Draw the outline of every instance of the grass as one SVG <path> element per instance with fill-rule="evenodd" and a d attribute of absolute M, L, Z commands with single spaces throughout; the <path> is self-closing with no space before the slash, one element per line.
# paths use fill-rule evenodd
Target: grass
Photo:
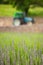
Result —
<path fill-rule="evenodd" d="M 2 64 L 7 65 L 42 65 L 43 63 L 43 33 L 26 33 L 28 34 L 24 33 L 0 33 L 0 65 L 4 65 Z"/>
<path fill-rule="evenodd" d="M 30 10 L 30 16 L 36 16 L 43 17 L 43 8 L 41 7 L 36 7 L 34 8 L 30 8 L 29 12 Z"/>
<path fill-rule="evenodd" d="M 13 16 L 13 15 L 16 10 L 16 8 L 12 8 L 12 6 L 10 5 L 0 5 L 0 16 Z"/>
<path fill-rule="evenodd" d="M 17 11 L 16 8 L 12 8 L 12 6 L 10 5 L 0 5 L 0 16 L 13 16 L 14 12 Z M 30 8 L 29 12 L 31 13 L 28 15 L 33 16 L 39 16 L 43 17 L 43 8 L 39 7 L 34 7 L 36 8 Z"/>

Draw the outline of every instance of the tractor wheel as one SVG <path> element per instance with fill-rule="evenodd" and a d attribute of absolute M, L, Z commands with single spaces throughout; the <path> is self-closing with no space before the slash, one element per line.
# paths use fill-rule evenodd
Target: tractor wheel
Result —
<path fill-rule="evenodd" d="M 18 26 L 22 23 L 21 22 L 19 19 L 15 19 L 13 23 L 14 26 Z"/>
<path fill-rule="evenodd" d="M 28 22 L 27 24 L 28 26 L 32 26 L 32 22 Z"/>
<path fill-rule="evenodd" d="M 33 25 L 35 22 L 35 20 L 33 18 L 32 21 Z"/>

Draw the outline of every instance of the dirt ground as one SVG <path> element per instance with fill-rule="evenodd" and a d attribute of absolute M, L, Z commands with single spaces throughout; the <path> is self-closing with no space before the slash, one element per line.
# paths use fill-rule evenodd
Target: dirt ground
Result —
<path fill-rule="evenodd" d="M 0 17 L 0 32 L 39 32 L 43 33 L 43 18 L 39 17 L 34 17 L 35 22 L 36 23 L 31 25 L 25 24 L 27 25 L 21 25 L 17 27 L 15 26 L 13 26 L 13 18 L 11 17 Z"/>

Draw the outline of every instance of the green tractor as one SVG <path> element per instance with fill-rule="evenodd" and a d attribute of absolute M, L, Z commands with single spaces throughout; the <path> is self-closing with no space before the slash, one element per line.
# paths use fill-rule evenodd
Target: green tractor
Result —
<path fill-rule="evenodd" d="M 31 24 L 34 23 L 34 19 L 30 17 L 26 17 L 25 13 L 23 12 L 17 12 L 15 13 L 14 14 L 13 21 L 13 25 L 16 26 L 17 26 L 30 23 L 31 21 Z"/>

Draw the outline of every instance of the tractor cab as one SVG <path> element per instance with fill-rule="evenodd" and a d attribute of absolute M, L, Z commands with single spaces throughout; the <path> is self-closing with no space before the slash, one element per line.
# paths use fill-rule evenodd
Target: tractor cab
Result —
<path fill-rule="evenodd" d="M 15 12 L 14 15 L 14 19 L 17 18 L 23 18 L 25 16 L 23 12 Z"/>

